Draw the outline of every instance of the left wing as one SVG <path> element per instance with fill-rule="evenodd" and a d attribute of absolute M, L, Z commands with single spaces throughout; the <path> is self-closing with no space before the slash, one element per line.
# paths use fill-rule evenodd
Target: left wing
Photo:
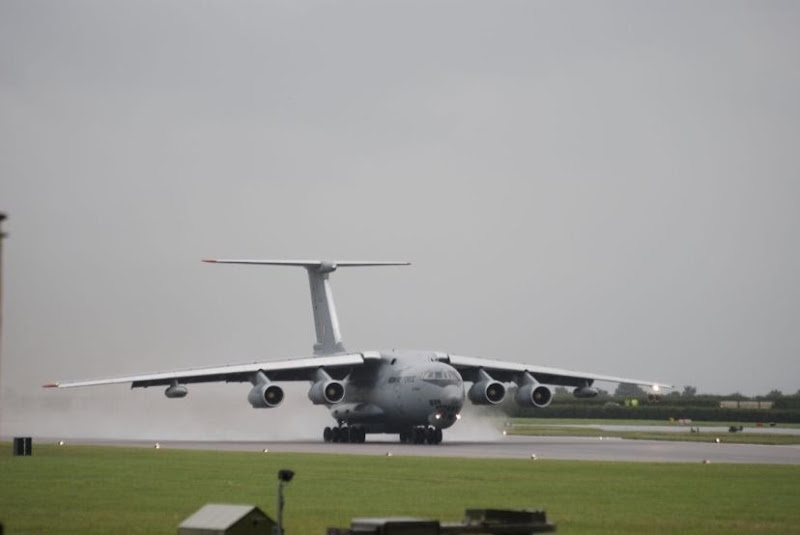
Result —
<path fill-rule="evenodd" d="M 335 378 L 342 379 L 353 369 L 380 359 L 378 353 L 364 352 L 327 356 L 293 358 L 273 361 L 169 371 L 163 372 L 92 380 L 48 383 L 44 387 L 63 388 L 131 383 L 131 388 L 152 386 L 212 382 L 253 382 L 256 375 L 261 371 L 273 381 L 295 381 L 314 380 L 316 371 L 322 367 Z"/>
<path fill-rule="evenodd" d="M 448 355 L 447 360 L 462 376 L 464 380 L 474 382 L 479 379 L 481 369 L 487 372 L 496 380 L 503 382 L 512 382 L 522 374 L 528 372 L 538 383 L 560 386 L 569 386 L 579 388 L 592 386 L 594 381 L 603 381 L 646 386 L 655 391 L 674 388 L 671 385 L 645 380 L 603 375 L 598 374 L 509 362 L 498 360 L 452 355 Z"/>

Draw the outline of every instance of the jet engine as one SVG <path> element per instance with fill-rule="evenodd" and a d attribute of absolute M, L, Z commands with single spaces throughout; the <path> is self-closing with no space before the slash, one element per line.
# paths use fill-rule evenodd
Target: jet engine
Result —
<path fill-rule="evenodd" d="M 318 381 L 314 383 L 308 393 L 309 399 L 315 404 L 336 404 L 342 401 L 345 395 L 345 387 L 342 382 L 333 380 L 327 381 Z"/>
<path fill-rule="evenodd" d="M 468 392 L 468 398 L 473 404 L 480 405 L 493 405 L 502 402 L 505 396 L 506 390 L 503 384 L 495 380 L 482 369 L 479 369 L 479 381 L 476 381 L 470 388 Z"/>
<path fill-rule="evenodd" d="M 269 383 L 255 385 L 248 394 L 248 400 L 253 408 L 273 408 L 279 406 L 283 400 L 284 394 L 283 390 L 279 386 Z"/>
<path fill-rule="evenodd" d="M 255 384 L 248 394 L 248 400 L 253 408 L 273 408 L 280 405 L 284 397 L 284 392 L 279 386 L 272 384 L 263 372 L 259 371 L 254 376 L 251 381 Z"/>
<path fill-rule="evenodd" d="M 319 405 L 330 405 L 339 403 L 345 398 L 345 386 L 343 382 L 335 380 L 321 367 L 316 370 L 314 381 L 308 393 L 308 396 L 312 403 Z"/>
<path fill-rule="evenodd" d="M 519 387 L 515 396 L 515 400 L 518 405 L 525 407 L 532 407 L 543 408 L 548 406 L 552 399 L 552 392 L 547 386 L 539 384 L 529 383 Z"/>
<path fill-rule="evenodd" d="M 552 392 L 547 386 L 540 384 L 530 373 L 525 372 L 517 382 L 519 386 L 515 396 L 515 400 L 517 404 L 523 407 L 532 407 L 543 408 L 548 406 L 552 400 Z"/>

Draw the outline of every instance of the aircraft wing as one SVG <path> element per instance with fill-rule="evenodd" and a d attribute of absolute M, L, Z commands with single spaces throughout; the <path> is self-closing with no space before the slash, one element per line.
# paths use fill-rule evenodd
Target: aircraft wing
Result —
<path fill-rule="evenodd" d="M 80 381 L 48 383 L 44 387 L 64 388 L 131 383 L 131 387 L 168 386 L 175 383 L 183 384 L 211 382 L 249 382 L 256 372 L 262 371 L 273 381 L 299 381 L 312 380 L 316 369 L 323 367 L 334 378 L 343 379 L 352 369 L 380 359 L 377 353 L 364 352 L 338 355 L 294 358 L 280 360 L 169 371 L 156 373 Z"/>
<path fill-rule="evenodd" d="M 509 362 L 499 360 L 452 355 L 448 355 L 448 363 L 458 370 L 464 380 L 474 382 L 478 376 L 478 370 L 483 369 L 496 380 L 504 382 L 510 382 L 521 373 L 528 372 L 540 383 L 550 385 L 576 387 L 591 386 L 594 381 L 603 381 L 646 386 L 654 390 L 671 389 L 672 385 L 665 384 L 651 381 L 598 374 Z"/>

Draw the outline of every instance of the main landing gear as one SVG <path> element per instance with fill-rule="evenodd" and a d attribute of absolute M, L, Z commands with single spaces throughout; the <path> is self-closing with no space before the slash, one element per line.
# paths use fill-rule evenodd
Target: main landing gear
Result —
<path fill-rule="evenodd" d="M 442 442 L 443 434 L 441 429 L 430 426 L 427 427 L 421 426 L 419 427 L 414 427 L 400 433 L 400 442 L 408 444 L 438 444 Z"/>
<path fill-rule="evenodd" d="M 350 427 L 346 426 L 340 427 L 327 427 L 324 429 L 323 436 L 325 442 L 344 443 L 364 443 L 365 441 L 366 433 L 364 428 L 355 426 Z"/>

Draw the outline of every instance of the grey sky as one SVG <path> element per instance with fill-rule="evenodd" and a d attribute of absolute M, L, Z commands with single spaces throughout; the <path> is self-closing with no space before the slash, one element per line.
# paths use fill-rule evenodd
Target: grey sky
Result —
<path fill-rule="evenodd" d="M 411 260 L 413 267 L 339 271 L 332 280 L 347 348 L 423 348 L 695 385 L 703 392 L 752 394 L 800 389 L 800 33 L 800 8 L 796 2 L 521 2 L 4 1 L 0 3 L 0 209 L 6 212 L 4 335 L 2 365 L 3 419 L 14 431 L 23 417 L 39 434 L 56 430 L 51 412 L 73 420 L 99 400 L 132 425 L 146 426 L 156 410 L 168 419 L 192 415 L 210 427 L 211 407 L 246 422 L 254 418 L 243 386 L 195 387 L 185 401 L 170 404 L 159 391 L 127 392 L 124 387 L 76 392 L 41 391 L 42 382 L 304 355 L 310 353 L 313 335 L 306 276 L 301 270 L 203 265 L 206 256 Z"/>

